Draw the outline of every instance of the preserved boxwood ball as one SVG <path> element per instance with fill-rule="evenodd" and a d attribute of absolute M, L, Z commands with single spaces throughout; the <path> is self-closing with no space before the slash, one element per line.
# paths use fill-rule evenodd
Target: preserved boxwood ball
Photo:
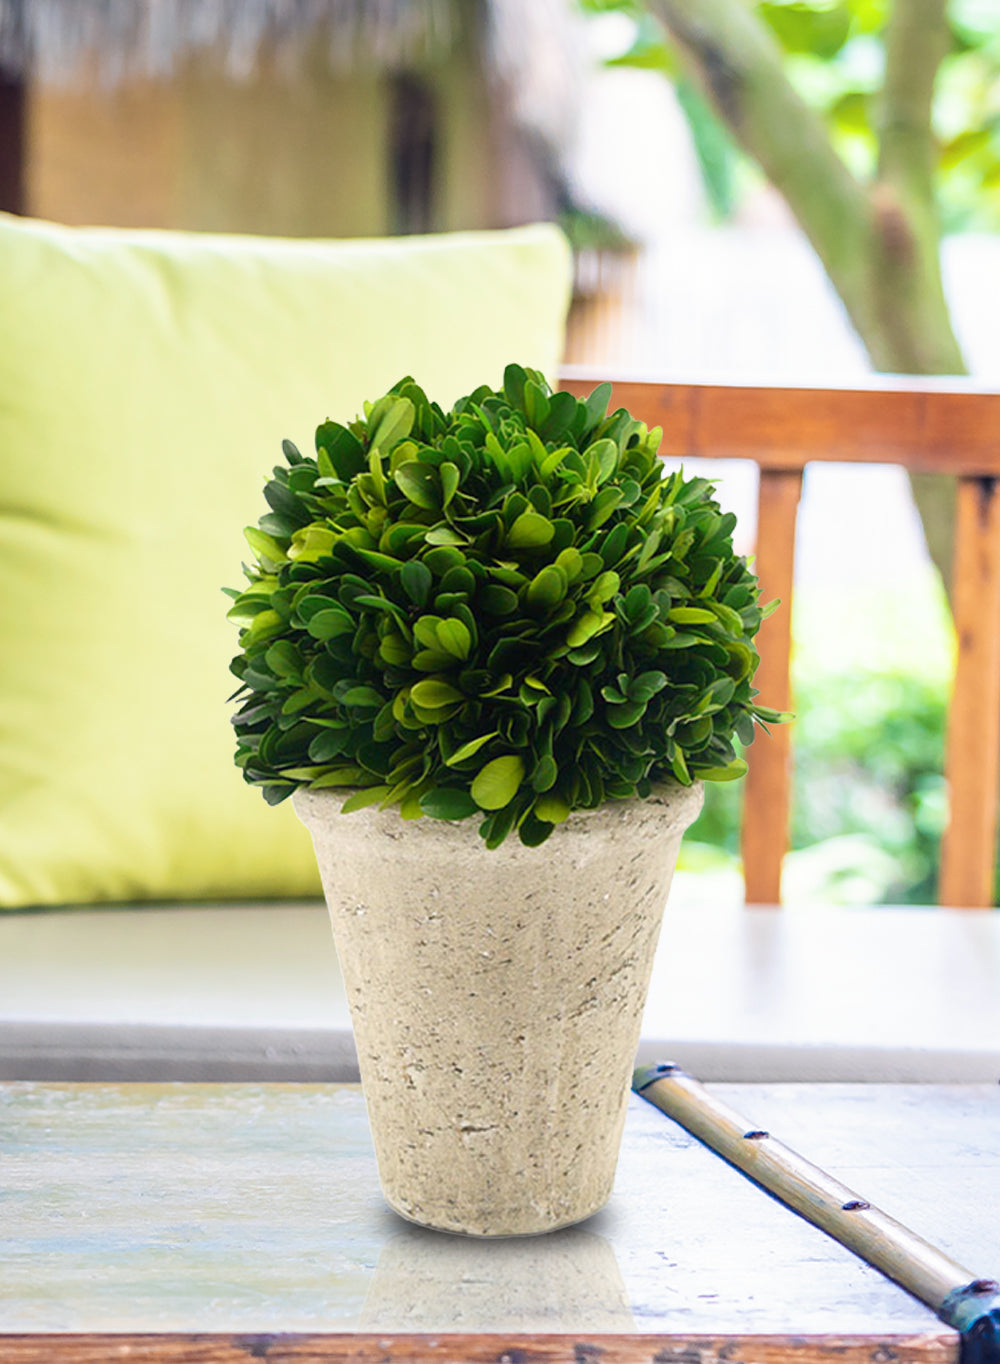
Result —
<path fill-rule="evenodd" d="M 526 845 L 539 845 L 572 810 L 648 794 L 655 781 L 729 780 L 746 771 L 732 741 L 751 742 L 756 722 L 785 718 L 754 701 L 755 637 L 763 616 L 756 579 L 731 544 L 735 517 L 721 512 L 705 479 L 665 473 L 657 452 L 660 436 L 622 410 L 607 415 L 610 385 L 602 385 L 586 400 L 550 390 L 540 373 L 510 365 L 500 392 L 481 386 L 446 413 L 407 377 L 347 426 L 329 420 L 317 429 L 315 460 L 289 444 L 264 493 L 271 510 L 246 535 L 257 561 L 229 613 L 242 627 L 232 671 L 239 678 L 236 763 L 272 804 L 297 788 L 357 787 L 344 812 L 370 805 L 398 806 L 403 818 L 481 819 L 480 832 L 491 849 L 515 830 Z"/>

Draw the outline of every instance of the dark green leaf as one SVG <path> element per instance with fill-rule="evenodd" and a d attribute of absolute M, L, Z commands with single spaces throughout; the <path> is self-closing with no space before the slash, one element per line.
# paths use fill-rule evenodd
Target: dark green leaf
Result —
<path fill-rule="evenodd" d="M 343 705 L 353 708 L 364 708 L 381 707 L 385 699 L 374 689 L 367 686 L 355 686 L 347 689 L 340 698 Z"/>
<path fill-rule="evenodd" d="M 435 510 L 441 507 L 441 495 L 438 474 L 434 466 L 414 460 L 402 463 L 395 470 L 393 477 L 395 482 L 409 502 L 418 507 L 429 510 Z"/>
<path fill-rule="evenodd" d="M 478 594 L 477 603 L 480 608 L 488 614 L 498 616 L 509 616 L 518 610 L 518 601 L 517 594 L 509 588 L 496 584 L 491 584 L 482 588 Z"/>
<path fill-rule="evenodd" d="M 316 450 L 325 450 L 338 478 L 347 483 L 356 475 L 367 471 L 367 459 L 363 446 L 352 433 L 340 424 L 333 422 L 326 422 L 316 430 Z"/>
<path fill-rule="evenodd" d="M 558 778 L 558 765 L 551 754 L 545 754 L 538 760 L 531 774 L 531 785 L 536 792 L 544 792 L 549 790 L 555 783 Z"/>
<path fill-rule="evenodd" d="M 416 606 L 424 606 L 428 599 L 433 579 L 429 568 L 418 560 L 414 559 L 403 563 L 400 573 L 400 581 L 403 589 Z"/>
<path fill-rule="evenodd" d="M 468 791 L 452 787 L 434 787 L 420 798 L 420 807 L 424 813 L 434 818 L 449 820 L 461 820 L 479 812 L 479 807 Z"/>
<path fill-rule="evenodd" d="M 523 845 L 530 848 L 538 847 L 545 842 L 554 830 L 554 825 L 538 819 L 533 813 L 529 812 L 518 827 L 518 836 Z"/>
<path fill-rule="evenodd" d="M 637 723 L 645 715 L 646 701 L 631 700 L 619 705 L 609 705 L 606 712 L 608 722 L 614 729 L 625 729 Z"/>

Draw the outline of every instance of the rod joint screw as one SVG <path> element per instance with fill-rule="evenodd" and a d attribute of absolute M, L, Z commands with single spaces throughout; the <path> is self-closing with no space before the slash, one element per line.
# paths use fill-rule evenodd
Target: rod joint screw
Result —
<path fill-rule="evenodd" d="M 862 1199 L 853 1199 L 846 1202 L 842 1205 L 842 1210 L 846 1211 L 867 1210 L 872 1206 L 866 1201 Z"/>
<path fill-rule="evenodd" d="M 771 1134 L 767 1131 L 759 1129 L 754 1129 L 744 1133 L 744 1140 L 759 1140 L 768 1138 Z"/>

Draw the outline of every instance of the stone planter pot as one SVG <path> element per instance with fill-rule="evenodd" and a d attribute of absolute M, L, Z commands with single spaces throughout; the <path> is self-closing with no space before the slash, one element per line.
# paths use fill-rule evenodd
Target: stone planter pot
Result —
<path fill-rule="evenodd" d="M 383 1193 L 394 1211 L 421 1225 L 482 1236 L 532 1234 L 575 1223 L 601 1208 L 611 1193 L 652 960 L 682 833 L 701 808 L 702 790 L 669 784 L 645 800 L 610 802 L 596 811 L 575 811 L 541 848 L 527 849 L 512 836 L 497 851 L 486 850 L 474 822 L 403 821 L 396 810 L 339 814 L 349 791 L 296 792 L 293 805 L 312 835 L 348 996 Z"/>

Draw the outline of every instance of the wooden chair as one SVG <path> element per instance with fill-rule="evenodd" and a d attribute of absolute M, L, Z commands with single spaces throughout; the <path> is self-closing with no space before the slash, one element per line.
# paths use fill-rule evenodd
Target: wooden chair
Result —
<path fill-rule="evenodd" d="M 942 847 L 938 902 L 944 906 L 983 907 L 992 905 L 1000 781 L 1000 401 L 1000 390 L 987 391 L 970 380 L 875 376 L 869 384 L 824 388 L 615 380 L 611 403 L 664 430 L 661 452 L 668 457 L 734 458 L 754 461 L 760 468 L 757 568 L 764 598 L 792 602 L 795 526 L 804 468 L 810 460 L 900 464 L 909 471 L 958 476 L 958 493 L 952 600 L 958 643 L 958 657 L 949 715 L 946 768 L 950 810 Z M 790 807 L 792 727 L 778 727 L 767 744 L 753 745 L 745 787 L 742 844 L 747 902 L 779 904 L 782 861 L 787 849 Z M 757 685 L 770 706 L 789 706 L 790 609 L 764 622 Z M 579 395 L 609 376 L 571 366 L 563 371 L 560 385 Z"/>

